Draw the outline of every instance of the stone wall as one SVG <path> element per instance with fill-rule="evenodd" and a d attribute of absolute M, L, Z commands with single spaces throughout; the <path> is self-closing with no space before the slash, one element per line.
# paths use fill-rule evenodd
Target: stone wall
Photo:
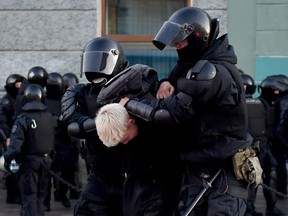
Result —
<path fill-rule="evenodd" d="M 73 72 L 79 74 L 80 68 L 80 57 L 81 51 L 87 42 L 96 36 L 97 16 L 96 8 L 97 4 L 95 0 L 83 0 L 79 1 L 71 0 L 52 0 L 48 1 L 44 0 L 25 0 L 21 1 L 17 0 L 1 0 L 0 3 L 0 63 L 0 86 L 1 90 L 5 84 L 6 77 L 12 73 L 19 73 L 26 76 L 30 68 L 34 66 L 43 66 L 49 72 L 59 72 L 62 74 L 66 72 Z"/>
<path fill-rule="evenodd" d="M 99 19 L 99 13 L 101 0 L 48 0 L 1 0 L 0 3 L 0 67 L 0 91 L 4 87 L 7 76 L 12 73 L 18 73 L 26 76 L 30 68 L 36 66 L 41 66 L 47 69 L 48 72 L 58 72 L 62 74 L 70 71 L 80 75 L 80 55 L 83 48 L 88 41 L 95 37 L 100 36 Z M 212 17 L 220 17 L 221 27 L 221 33 L 225 33 L 227 24 L 226 19 L 227 0 L 217 0 L 213 1 L 203 0 L 193 0 L 190 4 L 205 9 L 210 13 Z M 83 77 L 80 82 L 87 81 Z"/>
<path fill-rule="evenodd" d="M 203 9 L 208 12 L 211 17 L 214 18 L 218 17 L 220 22 L 220 31 L 219 35 L 221 35 L 227 33 L 227 5 L 228 0 L 212 0 L 214 1 L 208 0 L 191 0 L 192 5 L 199 8 Z"/>

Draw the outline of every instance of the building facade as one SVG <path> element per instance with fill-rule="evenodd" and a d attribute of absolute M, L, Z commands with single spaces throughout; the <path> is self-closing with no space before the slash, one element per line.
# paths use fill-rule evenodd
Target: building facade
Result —
<path fill-rule="evenodd" d="M 0 52 L 1 56 L 0 61 L 0 89 L 3 90 L 7 76 L 12 73 L 18 73 L 26 76 L 30 68 L 37 66 L 42 66 L 49 72 L 58 72 L 62 74 L 68 72 L 72 72 L 78 75 L 80 74 L 81 54 L 82 50 L 87 42 L 95 37 L 102 36 L 103 14 L 103 4 L 110 1 L 96 0 L 83 0 L 79 1 L 71 0 L 53 0 L 49 1 L 43 0 L 25 0 L 21 1 L 17 0 L 0 0 Z M 222 17 L 222 30 L 226 32 L 226 9 L 227 1 L 223 0 L 214 1 L 209 2 L 208 0 L 203 1 L 190 1 L 184 0 L 185 4 L 189 5 L 193 5 L 208 9 L 213 15 Z M 157 50 L 151 44 L 151 42 L 121 42 L 127 52 L 131 60 L 130 64 L 140 59 L 139 56 L 143 55 L 149 58 L 149 50 L 147 46 Z M 123 2 L 130 5 L 134 2 L 146 3 L 147 1 L 132 0 Z M 79 80 L 84 83 L 86 80 L 84 77 Z M 164 6 L 165 1 L 160 1 Z M 166 20 L 158 20 L 162 23 Z"/>
<path fill-rule="evenodd" d="M 228 32 L 231 44 L 235 45 L 235 51 L 238 56 L 238 67 L 260 81 L 268 72 L 263 73 L 263 69 L 271 65 L 271 61 L 282 69 L 271 71 L 272 74 L 285 72 L 288 53 L 288 45 L 285 40 L 288 36 L 288 13 L 288 0 L 245 0 L 241 1 L 231 0 L 125 0 L 118 1 L 114 0 L 83 0 L 79 1 L 73 0 L 53 0 L 49 1 L 41 0 L 0 0 L 0 6 L 0 71 L 0 90 L 3 90 L 7 76 L 12 73 L 18 73 L 26 76 L 30 68 L 37 66 L 42 66 L 49 72 L 58 72 L 62 74 L 70 71 L 80 76 L 81 54 L 86 43 L 93 38 L 101 36 L 110 36 L 120 42 L 125 50 L 130 64 L 141 63 L 154 67 L 159 73 L 160 77 L 164 77 L 168 73 L 175 61 L 176 52 L 172 50 L 159 51 L 152 45 L 151 40 L 160 26 L 176 8 L 184 6 L 195 6 L 206 10 L 212 18 L 220 17 L 220 35 Z M 79 82 L 86 82 L 85 76 Z"/>

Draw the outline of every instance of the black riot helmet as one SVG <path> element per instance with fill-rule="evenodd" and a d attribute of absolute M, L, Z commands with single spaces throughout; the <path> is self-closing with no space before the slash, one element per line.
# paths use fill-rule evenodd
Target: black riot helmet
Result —
<path fill-rule="evenodd" d="M 271 75 L 266 78 L 268 78 L 274 81 L 275 83 L 275 88 L 279 90 L 280 94 L 280 96 L 286 95 L 288 92 L 288 77 L 286 75 L 282 74 L 277 74 L 275 75 Z"/>
<path fill-rule="evenodd" d="M 167 21 L 165 21 L 163 25 L 155 37 L 153 43 L 158 49 L 162 50 L 168 45 L 172 47 L 176 47 L 180 42 L 187 38 L 190 46 L 193 48 L 193 52 L 201 53 L 202 54 L 206 48 L 210 46 L 213 41 L 215 40 L 219 33 L 219 19 L 211 19 L 208 13 L 203 10 L 199 8 L 193 7 L 185 7 L 175 11 Z"/>
<path fill-rule="evenodd" d="M 48 73 L 45 68 L 44 68 L 40 66 L 36 66 L 34 67 L 33 67 L 29 70 L 27 80 L 28 78 L 28 82 L 32 84 L 37 84 L 41 86 L 43 89 L 46 85 L 46 82 L 48 78 Z"/>
<path fill-rule="evenodd" d="M 24 105 L 21 110 L 41 109 L 42 110 L 46 108 L 45 104 L 44 103 L 44 91 L 42 87 L 40 85 L 36 84 L 30 84 L 25 88 L 24 93 Z"/>
<path fill-rule="evenodd" d="M 71 72 L 67 72 L 69 73 L 66 73 L 63 75 L 64 87 L 65 90 L 71 86 L 79 83 L 79 80 L 77 76 L 75 76 L 77 75 Z"/>
<path fill-rule="evenodd" d="M 250 75 L 246 74 L 242 73 L 244 74 L 240 74 L 243 84 L 245 89 L 246 97 L 250 97 L 251 96 L 255 93 L 256 89 L 255 81 L 254 80 Z"/>
<path fill-rule="evenodd" d="M 21 76 L 23 75 L 17 74 L 12 74 L 7 77 L 6 82 L 5 89 L 7 93 L 11 95 L 11 96 L 15 98 L 17 96 L 20 85 L 18 89 L 18 87 L 16 87 L 16 83 L 20 82 L 22 83 L 25 78 L 25 77 Z"/>
<path fill-rule="evenodd" d="M 102 84 L 106 83 L 108 80 L 117 74 L 122 71 L 128 66 L 128 62 L 121 47 L 119 43 L 109 38 L 105 37 L 99 37 L 93 39 L 86 44 L 84 48 L 83 52 L 81 56 L 81 76 L 84 72 L 88 81 L 95 83 Z"/>
<path fill-rule="evenodd" d="M 276 100 L 284 94 L 288 92 L 288 78 L 284 75 L 273 75 L 265 78 L 260 84 L 259 89 L 258 89 L 262 97 L 268 100 L 268 101 L 272 102 Z"/>
<path fill-rule="evenodd" d="M 64 83 L 63 78 L 61 74 L 57 72 L 51 72 L 53 73 L 49 73 L 48 76 L 46 87 L 46 96 L 47 98 L 56 99 L 60 99 L 62 96 L 64 92 Z"/>

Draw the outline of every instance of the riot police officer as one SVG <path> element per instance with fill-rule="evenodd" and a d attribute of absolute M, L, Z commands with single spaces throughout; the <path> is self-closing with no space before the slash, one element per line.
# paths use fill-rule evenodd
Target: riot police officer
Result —
<path fill-rule="evenodd" d="M 268 140 L 267 144 L 271 150 L 271 154 L 275 161 L 274 163 L 272 159 L 268 160 L 264 160 L 265 165 L 264 163 L 263 167 L 268 170 L 264 179 L 264 183 L 268 184 L 268 185 L 276 190 L 280 190 L 278 188 L 280 172 L 284 172 L 280 174 L 287 177 L 286 164 L 286 159 L 282 157 L 284 152 L 282 148 L 279 149 L 279 145 L 275 138 L 276 129 L 279 121 L 279 111 L 277 111 L 279 107 L 279 99 L 281 96 L 281 92 L 285 91 L 285 85 L 280 81 L 282 76 L 275 75 L 266 77 L 260 84 L 259 89 L 260 96 L 259 98 L 265 106 L 266 112 L 266 124 Z M 266 215 L 286 215 L 281 211 L 276 206 L 277 199 L 276 194 L 266 189 L 263 189 L 264 196 L 266 200 Z M 285 165 L 285 169 L 283 169 L 283 161 Z"/>
<path fill-rule="evenodd" d="M 9 137 L 10 131 L 14 122 L 16 118 L 15 113 L 16 106 L 15 104 L 18 93 L 25 79 L 26 78 L 19 74 L 12 74 L 7 77 L 5 86 L 6 94 L 2 97 L 1 104 L 1 114 L 0 112 L 1 117 L 1 119 L 3 115 L 3 119 L 1 122 L 1 128 L 3 129 L 6 136 Z M 6 122 L 5 120 L 6 117 Z"/>
<path fill-rule="evenodd" d="M 24 79 L 20 88 L 19 89 L 15 105 L 16 109 L 15 113 L 18 115 L 22 112 L 22 109 L 21 109 L 24 104 L 24 98 L 23 100 L 24 94 L 24 92 L 26 88 L 29 84 L 37 84 L 41 86 L 45 93 L 45 89 L 48 76 L 48 73 L 46 69 L 40 66 L 36 66 L 31 68 L 30 68 L 27 75 L 27 78 Z"/>
<path fill-rule="evenodd" d="M 285 112 L 288 108 L 288 77 L 284 75 L 278 74 L 280 75 L 272 75 L 267 77 L 261 82 L 260 87 L 261 94 L 270 104 L 274 106 L 275 112 L 275 128 L 274 132 L 275 132 L 273 141 L 272 150 L 278 164 L 277 169 L 277 174 L 278 178 L 277 185 L 277 190 L 283 194 L 287 195 L 287 171 L 286 167 L 287 155 L 286 151 L 283 151 L 286 147 L 285 141 L 284 144 L 279 137 L 277 128 L 279 127 L 282 120 Z M 280 197 L 283 198 L 285 197 Z"/>
<path fill-rule="evenodd" d="M 276 181 L 277 183 L 276 172 L 277 162 L 274 156 L 271 151 L 271 146 L 273 137 L 273 133 L 275 128 L 274 123 L 275 118 L 274 117 L 275 112 L 274 107 L 269 104 L 263 97 L 263 95 L 258 98 L 253 98 L 252 96 L 256 91 L 256 87 L 254 79 L 250 75 L 246 74 L 242 74 L 241 77 L 245 88 L 247 108 L 248 112 L 248 131 L 252 136 L 254 140 L 254 144 L 258 142 L 259 148 L 259 157 L 263 170 L 263 183 L 275 189 L 276 189 Z M 271 191 L 266 188 L 263 188 L 264 197 L 266 202 L 266 215 L 278 215 L 277 212 L 280 211 L 276 206 L 277 198 L 275 193 Z M 255 211 L 255 204 L 257 189 L 254 185 L 249 185 L 249 193 L 246 212 L 244 216 L 254 215 L 252 216 L 262 215 L 262 213 Z"/>
<path fill-rule="evenodd" d="M 186 7 L 175 11 L 160 29 L 153 41 L 154 45 L 162 50 L 168 45 L 177 49 L 178 57 L 177 63 L 167 79 L 163 80 L 157 93 L 158 101 L 154 101 L 150 104 L 153 108 L 149 115 L 149 108 L 136 100 L 123 99 L 120 103 L 125 105 L 129 112 L 145 117 L 149 120 L 155 120 L 159 117 L 157 110 L 162 109 L 168 110 L 173 121 L 178 125 L 178 129 L 174 131 L 181 149 L 180 154 L 185 170 L 185 178 L 183 182 L 183 189 L 179 205 L 180 212 L 187 216 L 193 208 L 194 215 L 244 215 L 246 209 L 247 189 L 247 182 L 243 179 L 237 180 L 233 168 L 232 157 L 240 149 L 251 147 L 252 139 L 247 132 L 247 114 L 244 90 L 239 71 L 236 66 L 237 58 L 226 34 L 218 38 L 219 28 L 219 19 L 213 19 L 204 11 L 195 7 Z M 213 178 L 213 186 L 199 199 L 192 200 L 196 197 L 203 186 L 203 181 L 210 184 Z"/>
<path fill-rule="evenodd" d="M 79 150 L 78 152 L 79 145 L 79 141 L 78 145 L 72 142 L 68 133 L 67 132 L 67 126 L 59 118 L 61 114 L 61 99 L 64 93 L 65 89 L 65 84 L 63 76 L 57 72 L 48 73 L 48 77 L 46 87 L 46 94 L 45 101 L 49 111 L 51 112 L 54 118 L 55 122 L 55 153 L 53 157 L 52 170 L 60 177 L 65 181 L 69 182 L 70 184 L 75 185 L 75 180 L 74 173 L 77 166 L 78 158 Z M 71 207 L 71 203 L 67 196 L 68 190 L 68 186 L 61 182 L 54 176 L 53 180 L 54 186 L 54 200 L 62 202 L 63 206 L 67 208 Z M 49 195 L 51 191 L 51 187 L 46 195 L 48 195 L 45 203 L 45 207 L 50 208 L 50 199 Z"/>
<path fill-rule="evenodd" d="M 44 216 L 44 208 L 43 201 L 45 192 L 44 192 L 49 180 L 50 168 L 52 161 L 49 156 L 54 146 L 54 127 L 52 114 L 48 111 L 46 106 L 44 103 L 44 93 L 42 87 L 36 84 L 31 84 L 24 90 L 24 106 L 22 107 L 23 113 L 18 116 L 12 128 L 10 145 L 4 155 L 6 167 L 9 167 L 10 162 L 14 159 L 20 165 L 19 174 L 19 187 L 22 200 L 21 204 L 22 208 L 21 212 L 23 216 L 40 215 Z"/>
<path fill-rule="evenodd" d="M 61 74 L 57 72 L 55 72 L 47 73 L 47 80 L 46 77 L 46 73 L 43 73 L 44 70 L 42 69 L 35 70 L 35 66 L 34 69 L 30 71 L 30 76 L 33 70 L 34 76 L 34 82 L 43 83 L 42 85 L 46 84 L 45 85 L 46 91 L 44 100 L 48 110 L 49 111 L 51 112 L 54 120 L 55 134 L 54 144 L 55 148 L 53 153 L 51 156 L 54 158 L 56 155 L 56 149 L 58 145 L 59 147 L 59 142 L 56 135 L 58 130 L 58 119 L 61 114 L 61 99 L 64 93 L 64 82 Z M 45 197 L 44 202 L 45 211 L 50 211 L 51 209 L 50 200 L 51 202 L 52 175 L 50 178 L 49 184 L 47 188 Z M 54 185 L 54 188 L 57 188 L 57 181 L 53 181 Z M 40 79 L 36 81 L 36 70 L 38 73 L 38 77 Z M 64 200 L 69 204 L 70 204 L 68 199 Z M 54 163 L 52 163 L 52 165 L 51 169 L 55 168 L 53 167 Z"/>
<path fill-rule="evenodd" d="M 287 198 L 288 175 L 286 165 L 288 157 L 288 153 L 284 150 L 287 149 L 287 143 L 280 139 L 278 138 L 282 135 L 277 134 L 279 130 L 276 128 L 280 127 L 281 122 L 284 120 L 284 114 L 288 109 L 288 78 L 286 75 L 280 74 L 279 75 L 275 75 L 269 76 L 269 78 L 275 80 L 277 83 L 279 91 L 279 98 L 275 101 L 276 121 L 276 127 L 274 139 L 273 151 L 278 163 L 277 171 L 278 175 L 277 190 L 285 195 L 283 197 L 279 196 L 279 198 L 283 199 Z"/>
<path fill-rule="evenodd" d="M 87 159 L 89 166 L 90 173 L 88 177 L 86 186 L 82 191 L 74 209 L 74 215 L 95 215 L 118 216 L 123 215 L 122 210 L 122 186 L 124 178 L 122 167 L 122 150 L 121 146 L 114 148 L 107 148 L 99 139 L 96 132 L 94 119 L 97 111 L 101 106 L 96 102 L 99 93 L 103 85 L 111 78 L 126 68 L 128 64 L 121 46 L 118 42 L 106 37 L 99 37 L 91 40 L 85 45 L 82 56 L 81 74 L 84 73 L 89 83 L 85 84 L 80 84 L 74 85 L 67 89 L 62 99 L 62 113 L 64 121 L 69 122 L 68 130 L 71 135 L 80 138 L 85 139 L 87 150 Z"/>
<path fill-rule="evenodd" d="M 60 134 L 66 133 L 66 138 L 67 142 L 69 140 L 70 145 L 68 146 L 66 145 L 68 148 L 65 155 L 68 159 L 65 164 L 68 166 L 69 163 L 70 176 L 72 175 L 72 171 L 74 173 L 73 177 L 68 177 L 71 181 L 71 183 L 77 187 L 80 187 L 81 182 L 80 179 L 81 171 L 79 168 L 79 161 L 80 149 L 84 151 L 85 153 L 86 149 L 84 146 L 84 141 L 82 142 L 83 146 L 80 145 L 80 139 L 75 137 L 70 136 L 67 132 L 67 129 L 63 129 L 65 130 Z M 64 92 L 70 87 L 79 83 L 79 79 L 77 75 L 71 72 L 68 72 L 63 75 L 64 87 Z M 79 191 L 73 190 L 70 189 L 69 199 L 78 199 L 79 197 Z M 66 123 L 60 120 L 62 124 Z M 83 159 L 85 159 L 84 153 L 83 155 Z"/>
<path fill-rule="evenodd" d="M 5 152 L 10 142 L 10 136 L 11 130 L 17 115 L 17 107 L 16 103 L 19 90 L 21 88 L 22 84 L 26 79 L 22 75 L 18 74 L 12 74 L 7 77 L 5 86 L 6 94 L 2 98 L 0 108 L 0 123 L 1 127 L 0 127 L 3 131 L 2 138 L 5 142 L 3 149 Z M 18 174 L 17 173 L 13 174 L 4 176 L 7 191 L 6 202 L 11 204 L 20 203 L 20 193 L 17 187 L 14 186 L 18 184 Z"/>
<path fill-rule="evenodd" d="M 40 85 L 43 89 L 46 87 L 48 77 L 48 73 L 46 69 L 41 66 L 35 66 L 31 68 L 30 68 L 27 75 L 28 82 L 31 84 L 36 84 Z"/>
<path fill-rule="evenodd" d="M 69 73 L 66 73 L 63 75 L 64 85 L 65 90 L 71 86 L 79 83 L 79 78 L 76 76 L 77 75 L 71 72 L 67 72 Z"/>

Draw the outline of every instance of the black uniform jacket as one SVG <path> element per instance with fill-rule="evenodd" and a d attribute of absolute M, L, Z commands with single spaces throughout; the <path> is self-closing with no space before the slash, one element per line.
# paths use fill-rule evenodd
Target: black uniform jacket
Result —
<path fill-rule="evenodd" d="M 54 121 L 51 113 L 47 109 L 46 105 L 36 102 L 31 102 L 25 104 L 22 109 L 23 113 L 19 115 L 16 119 L 12 129 L 10 140 L 10 144 L 6 151 L 4 155 L 5 160 L 13 160 L 11 159 L 21 160 L 24 156 L 29 155 L 43 156 L 50 153 L 54 147 L 54 132 L 55 130 L 54 125 Z"/>

